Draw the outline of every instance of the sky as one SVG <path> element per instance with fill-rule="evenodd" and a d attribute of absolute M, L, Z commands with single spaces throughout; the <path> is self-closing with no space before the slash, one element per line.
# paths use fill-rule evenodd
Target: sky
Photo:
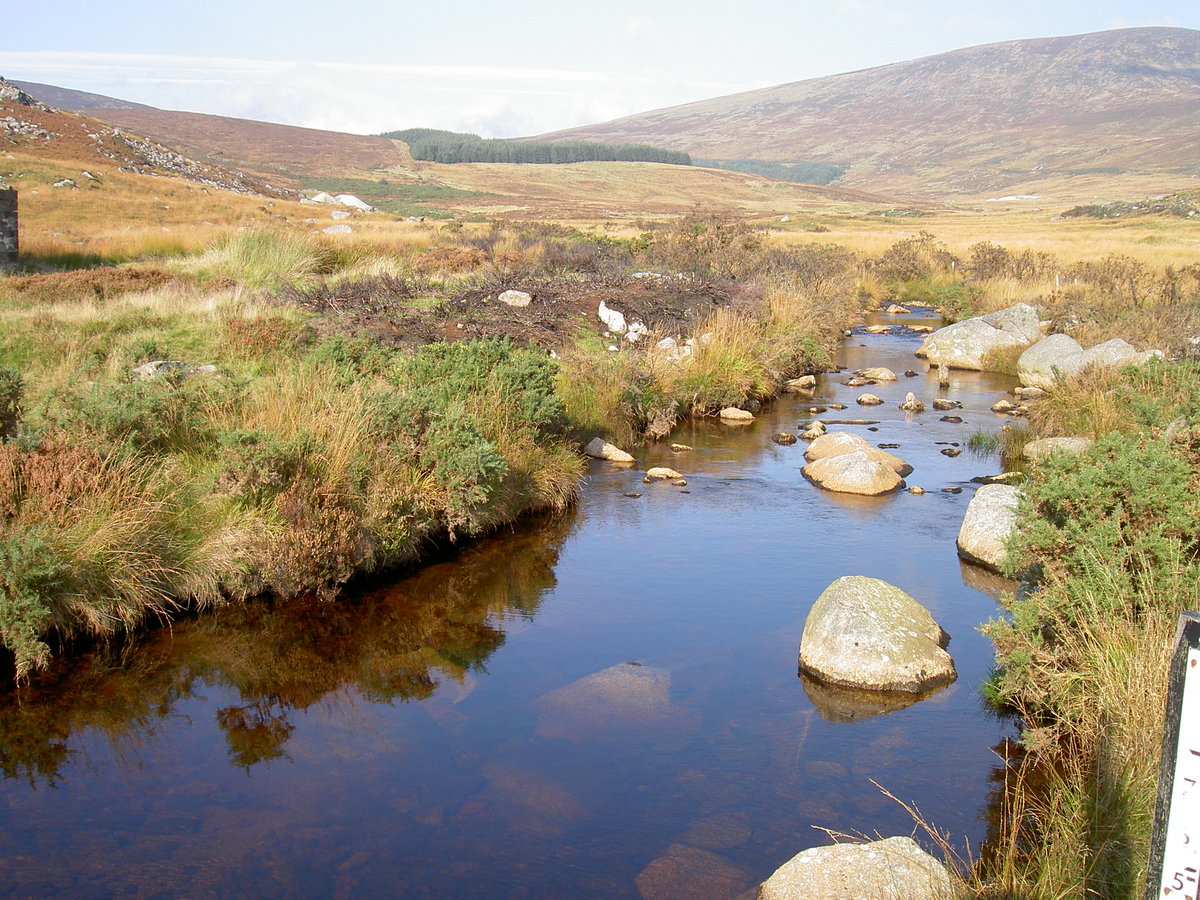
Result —
<path fill-rule="evenodd" d="M 554 0 L 436 0 L 377 2 L 362 0 L 208 0 L 170 4 L 155 0 L 42 0 L 21 5 L 0 31 L 0 76 L 99 93 L 154 106 L 358 133 L 417 127 L 445 128 L 496 137 L 532 135 L 735 92 L 893 63 L 978 44 L 1141 26 L 1200 27 L 1200 4 L 1193 0 L 1028 0 L 935 2 L 931 0 L 724 0 Z"/>

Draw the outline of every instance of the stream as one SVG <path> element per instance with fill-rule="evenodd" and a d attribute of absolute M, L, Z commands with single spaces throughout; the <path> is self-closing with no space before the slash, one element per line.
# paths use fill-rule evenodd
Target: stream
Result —
<path fill-rule="evenodd" d="M 955 371 L 943 396 L 962 402 L 959 424 L 932 410 L 907 416 L 896 407 L 910 389 L 927 404 L 939 393 L 936 377 L 914 354 L 919 334 L 848 336 L 837 360 L 846 370 L 885 365 L 901 376 L 896 383 L 847 388 L 847 373 L 821 376 L 814 396 L 784 395 L 748 427 L 696 422 L 672 435 L 695 450 L 677 454 L 664 444 L 642 449 L 635 467 L 592 461 L 576 510 L 466 547 L 453 558 L 333 604 L 263 602 L 222 609 L 156 631 L 124 647 L 59 662 L 17 696 L 0 697 L 0 897 L 132 897 L 693 898 L 752 898 L 758 884 L 797 852 L 830 841 L 825 832 L 912 834 L 915 822 L 876 782 L 973 851 L 986 836 L 1002 746 L 1014 727 L 986 709 L 977 689 L 992 667 L 992 646 L 979 632 L 1008 583 L 958 560 L 954 540 L 978 476 L 995 473 L 999 462 L 966 451 L 966 436 L 1004 424 L 988 407 L 1015 382 L 1003 376 Z M 883 578 L 916 597 L 950 635 L 958 681 L 912 705 L 863 703 L 797 677 L 797 651 L 808 608 L 830 582 L 849 573 Z M 916 469 L 906 480 L 928 492 L 868 498 L 822 492 L 800 475 L 806 443 L 779 447 L 770 438 L 810 420 L 810 405 L 847 404 L 815 417 L 879 420 L 877 425 L 831 426 L 886 444 Z M 687 487 L 641 481 L 649 465 L 670 465 L 686 475 Z M 854 404 L 864 390 L 887 401 L 871 409 Z M 881 318 L 881 322 L 939 324 L 935 318 Z M 955 441 L 964 446 L 956 458 L 940 453 Z"/>

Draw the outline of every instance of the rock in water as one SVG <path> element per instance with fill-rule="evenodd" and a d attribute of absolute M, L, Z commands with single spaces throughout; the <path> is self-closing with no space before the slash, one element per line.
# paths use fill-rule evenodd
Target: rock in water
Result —
<path fill-rule="evenodd" d="M 503 292 L 499 295 L 498 301 L 506 305 L 519 308 L 528 307 L 532 300 L 531 295 L 525 292 L 510 289 Z"/>
<path fill-rule="evenodd" d="M 812 375 L 805 375 L 798 378 L 792 379 L 786 382 L 784 389 L 788 392 L 806 392 L 814 390 L 816 386 L 816 378 Z"/>
<path fill-rule="evenodd" d="M 927 337 L 916 355 L 928 358 L 933 366 L 945 364 L 951 368 L 982 371 L 986 355 L 993 351 L 1008 348 L 1027 347 L 1041 337 L 1040 324 L 1036 309 L 1028 304 L 1022 303 L 981 317 L 967 319 L 936 330 Z"/>
<path fill-rule="evenodd" d="M 797 437 L 787 432 L 778 432 L 772 439 L 774 443 L 784 446 L 789 446 L 797 443 Z"/>
<path fill-rule="evenodd" d="M 852 452 L 819 459 L 803 467 L 801 472 L 821 488 L 835 492 L 872 496 L 888 493 L 904 486 L 904 481 L 894 468 L 874 458 L 867 451 L 857 450 Z"/>
<path fill-rule="evenodd" d="M 893 371 L 885 367 L 869 367 L 857 371 L 855 374 L 862 378 L 878 382 L 889 382 L 896 381 L 897 377 Z"/>
<path fill-rule="evenodd" d="M 900 409 L 907 412 L 922 412 L 925 408 L 925 404 L 917 399 L 913 392 L 908 392 L 904 401 L 899 404 Z"/>
<path fill-rule="evenodd" d="M 905 477 L 913 471 L 912 466 L 898 457 L 882 449 L 872 446 L 863 438 L 848 432 L 832 432 L 816 438 L 805 452 L 805 458 L 811 462 L 848 453 L 859 451 L 864 452 L 872 459 L 890 467 L 901 477 Z"/>
<path fill-rule="evenodd" d="M 627 452 L 605 441 L 599 437 L 594 437 L 584 448 L 584 453 L 593 458 L 625 463 L 634 462 L 634 457 Z"/>
<path fill-rule="evenodd" d="M 969 504 L 956 541 L 958 552 L 964 559 L 998 571 L 1006 558 L 1005 543 L 1015 528 L 1017 506 L 1023 493 L 1015 486 L 1000 484 L 989 484 L 979 488 Z"/>
<path fill-rule="evenodd" d="M 730 423 L 748 423 L 755 421 L 755 416 L 751 413 L 745 410 L 734 407 L 726 407 L 720 411 L 719 417 L 722 421 Z"/>
<path fill-rule="evenodd" d="M 759 887 L 758 900 L 903 900 L 952 900 L 955 896 L 947 870 L 938 860 L 926 853 L 909 837 L 892 837 L 882 840 L 860 844 L 838 844 L 806 850 L 786 862 Z"/>
<path fill-rule="evenodd" d="M 671 468 L 667 467 L 652 467 L 646 471 L 646 479 L 676 480 L 682 478 L 682 474 Z"/>
<path fill-rule="evenodd" d="M 923 693 L 951 682 L 957 677 L 954 663 L 944 648 L 949 638 L 925 608 L 904 591 L 880 579 L 861 576 L 846 576 L 832 583 L 815 602 L 807 618 L 799 650 L 800 669 L 829 683 L 864 689 Z"/>
<path fill-rule="evenodd" d="M 877 396 L 869 393 L 864 393 L 857 398 L 856 401 L 859 405 L 869 406 L 881 405 L 884 401 Z"/>

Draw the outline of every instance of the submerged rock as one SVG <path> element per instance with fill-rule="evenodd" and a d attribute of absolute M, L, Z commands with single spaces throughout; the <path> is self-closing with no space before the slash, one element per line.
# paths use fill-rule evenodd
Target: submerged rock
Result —
<path fill-rule="evenodd" d="M 628 663 L 621 663 L 593 673 L 541 697 L 532 704 L 538 713 L 537 734 L 544 738 L 566 738 L 570 740 L 583 740 L 603 735 L 613 725 L 640 726 L 676 717 L 670 702 L 671 677 L 669 671 Z"/>
<path fill-rule="evenodd" d="M 988 484 L 979 488 L 969 504 L 957 537 L 956 544 L 959 555 L 970 561 L 998 571 L 1004 563 L 1006 556 L 1006 542 L 1016 527 L 1017 507 L 1023 493 L 1016 487 L 1004 484 Z"/>
<path fill-rule="evenodd" d="M 797 443 L 797 437 L 791 433 L 785 432 L 780 432 L 771 437 L 774 443 L 784 446 L 789 446 Z"/>
<path fill-rule="evenodd" d="M 925 608 L 903 590 L 879 579 L 862 576 L 846 576 L 835 581 L 817 598 L 806 620 L 799 651 L 800 669 L 830 684 L 873 690 L 922 693 L 955 680 L 955 665 L 944 648 L 950 639 Z"/>
<path fill-rule="evenodd" d="M 880 448 L 874 447 L 858 435 L 846 432 L 832 432 L 815 439 L 805 452 L 805 458 L 811 462 L 858 451 L 865 452 L 870 458 L 891 468 L 903 478 L 913 471 L 912 466 L 900 458 Z"/>
<path fill-rule="evenodd" d="M 838 844 L 806 850 L 794 857 L 778 869 L 760 886 L 758 900 L 872 900 L 952 900 L 955 896 L 947 869 L 937 859 L 926 853 L 910 837 L 892 837 L 864 844 Z"/>

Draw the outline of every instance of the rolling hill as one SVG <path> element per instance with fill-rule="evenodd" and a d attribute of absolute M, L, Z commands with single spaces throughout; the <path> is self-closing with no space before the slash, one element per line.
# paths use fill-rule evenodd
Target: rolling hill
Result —
<path fill-rule="evenodd" d="M 1133 195 L 1186 186 L 1200 174 L 1200 31 L 1176 28 L 1137 28 L 980 46 L 866 70 L 796 82 L 645 113 L 543 136 L 549 138 L 645 142 L 716 160 L 753 159 L 833 163 L 848 169 L 838 184 L 885 193 L 936 198 L 1053 192 L 1061 196 L 1089 196 L 1102 187 L 1114 195 Z"/>

